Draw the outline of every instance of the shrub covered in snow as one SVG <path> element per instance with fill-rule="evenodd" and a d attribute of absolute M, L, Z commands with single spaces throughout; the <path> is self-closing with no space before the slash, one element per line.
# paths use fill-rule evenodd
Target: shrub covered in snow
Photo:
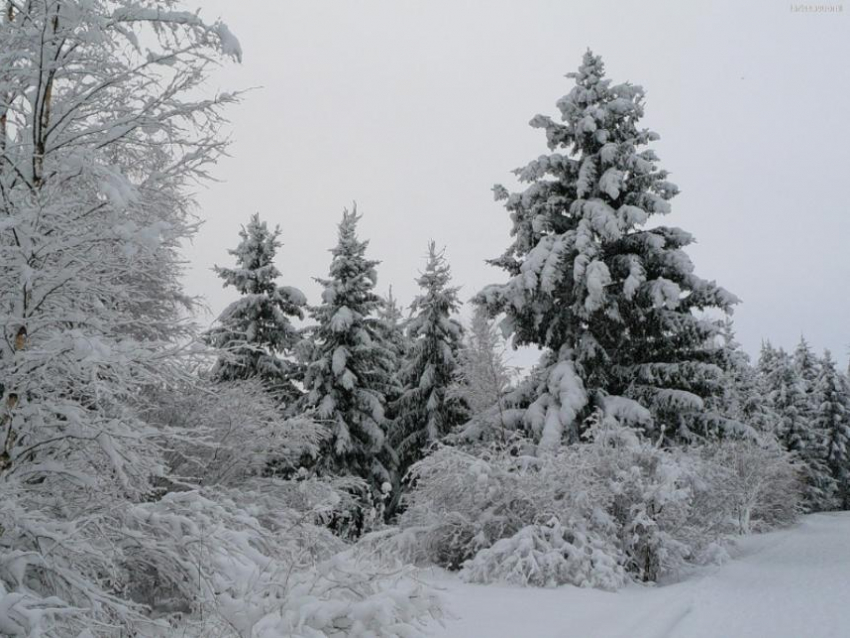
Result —
<path fill-rule="evenodd" d="M 258 378 L 225 382 L 214 382 L 205 378 L 190 377 L 182 382 L 146 390 L 144 400 L 147 420 L 160 429 L 169 442 L 168 466 L 170 474 L 192 485 L 236 484 L 247 477 L 267 472 L 285 476 L 296 475 L 301 462 L 314 457 L 325 434 L 320 425 L 305 417 L 284 418 L 276 399 L 267 392 L 265 382 Z"/>
<path fill-rule="evenodd" d="M 731 441 L 686 449 L 660 447 L 609 417 L 598 415 L 588 426 L 588 441 L 535 456 L 526 453 L 535 446 L 519 439 L 510 446 L 472 449 L 442 448 L 412 468 L 413 488 L 407 499 L 408 508 L 399 518 L 399 531 L 382 534 L 383 552 L 393 550 L 410 560 L 462 570 L 464 576 L 479 583 L 497 580 L 533 585 L 573 584 L 609 588 L 622 584 L 625 571 L 641 581 L 653 581 L 679 573 L 687 565 L 717 558 L 717 550 L 729 535 L 787 523 L 796 516 L 795 469 L 788 456 L 753 442 Z M 744 520 L 760 522 L 742 526 Z"/>
<path fill-rule="evenodd" d="M 343 540 L 347 526 L 364 524 L 365 511 L 356 521 L 351 516 L 363 508 L 360 496 L 369 490 L 365 481 L 352 477 L 317 478 L 298 466 L 300 458 L 313 456 L 323 433 L 317 424 L 307 418 L 284 418 L 260 383 L 245 381 L 217 384 L 213 390 L 198 379 L 194 385 L 156 392 L 161 408 L 150 412 L 150 418 L 171 441 L 168 473 L 175 478 L 162 498 L 130 508 L 128 525 L 140 538 L 157 540 L 140 542 L 125 566 L 127 575 L 134 574 L 130 597 L 166 620 L 198 635 L 305 636 L 414 635 L 419 618 L 438 612 L 438 599 L 397 570 L 379 572 L 369 561 L 343 556 L 349 547 Z"/>
<path fill-rule="evenodd" d="M 460 577 L 470 582 L 486 583 L 500 581 L 523 586 L 551 587 L 566 584 L 611 590 L 615 590 L 626 583 L 626 575 L 616 546 L 610 539 L 581 530 L 583 525 L 565 527 L 554 517 L 548 523 L 525 526 L 511 537 L 499 540 L 491 547 L 483 549 L 464 565 Z"/>
<path fill-rule="evenodd" d="M 432 593 L 396 570 L 390 571 L 345 556 L 346 544 L 323 525 L 347 507 L 347 485 L 311 479 L 295 481 L 256 477 L 232 487 L 225 484 L 195 490 L 173 491 L 153 500 L 104 505 L 85 491 L 63 488 L 62 497 L 50 497 L 49 490 L 59 491 L 53 480 L 35 504 L 30 491 L 19 491 L 7 479 L 0 507 L 0 583 L 3 593 L 0 609 L 0 634 L 15 636 L 73 637 L 85 630 L 92 636 L 114 636 L 116 627 L 145 636 L 165 635 L 175 626 L 199 636 L 382 636 L 415 635 L 419 621 L 439 612 L 439 601 Z M 81 506 L 87 499 L 86 518 L 74 521 L 63 518 L 63 509 Z"/>
<path fill-rule="evenodd" d="M 407 508 L 399 520 L 401 531 L 394 541 L 403 555 L 417 563 L 433 563 L 452 569 L 460 569 L 467 560 L 499 541 L 513 536 L 530 524 L 548 525 L 553 519 L 572 529 L 571 521 L 579 521 L 585 534 L 611 535 L 614 523 L 606 511 L 606 503 L 611 497 L 573 448 L 563 448 L 559 453 L 537 457 L 527 454 L 529 443 L 520 439 L 507 448 L 493 447 L 473 453 L 445 446 L 414 466 L 411 472 L 414 488 L 407 498 Z"/>
<path fill-rule="evenodd" d="M 712 528 L 705 529 L 695 525 L 691 503 L 698 486 L 694 468 L 688 456 L 664 450 L 641 438 L 634 431 L 607 423 L 591 429 L 594 437 L 586 452 L 594 458 L 595 471 L 612 495 L 610 513 L 616 521 L 620 546 L 624 552 L 626 569 L 642 581 L 655 581 L 663 574 L 677 571 L 700 550 L 720 537 L 721 532 Z"/>
<path fill-rule="evenodd" d="M 200 636 L 217 635 L 253 636 L 258 638 L 286 636 L 312 638 L 339 636 L 382 636 L 415 635 L 418 622 L 440 612 L 437 595 L 401 573 L 386 573 L 342 553 L 344 545 L 325 529 L 309 523 L 301 513 L 287 508 L 285 502 L 270 503 L 271 493 L 259 498 L 251 490 L 217 492 L 213 495 L 197 492 L 171 493 L 159 502 L 137 506 L 129 512 L 129 520 L 146 542 L 126 549 L 126 564 L 136 595 L 144 594 L 143 602 L 173 621 L 173 611 L 185 612 L 189 619 L 180 621 L 181 631 L 187 628 Z"/>
<path fill-rule="evenodd" d="M 753 441 L 741 441 L 731 440 L 704 447 L 703 453 L 706 458 L 706 463 L 715 473 L 711 480 L 711 485 L 714 496 L 728 507 L 728 515 L 739 534 L 764 531 L 789 525 L 795 521 L 803 509 L 803 487 L 799 465 L 792 456 L 777 445 L 761 445 Z"/>

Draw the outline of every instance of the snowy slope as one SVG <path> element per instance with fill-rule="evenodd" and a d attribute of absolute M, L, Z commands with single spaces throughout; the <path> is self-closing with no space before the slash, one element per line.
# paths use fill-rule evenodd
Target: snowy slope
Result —
<path fill-rule="evenodd" d="M 434 628 L 436 638 L 845 638 L 850 636 L 850 513 L 810 515 L 792 529 L 743 539 L 735 552 L 736 558 L 725 565 L 705 570 L 684 582 L 651 588 L 634 585 L 615 594 L 569 587 L 547 590 L 463 584 L 447 574 L 434 574 L 433 581 L 443 588 L 457 618 L 446 622 L 444 628 Z"/>

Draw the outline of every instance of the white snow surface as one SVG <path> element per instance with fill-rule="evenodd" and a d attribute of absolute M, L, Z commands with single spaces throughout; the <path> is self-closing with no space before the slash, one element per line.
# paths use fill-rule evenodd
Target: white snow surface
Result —
<path fill-rule="evenodd" d="M 445 620 L 445 626 L 432 629 L 434 638 L 845 638 L 850 632 L 850 512 L 809 515 L 793 528 L 742 539 L 732 551 L 733 559 L 722 565 L 701 569 L 682 582 L 652 587 L 633 585 L 614 593 L 568 586 L 551 589 L 465 584 L 446 572 L 430 572 L 428 579 L 443 590 L 453 618 Z"/>

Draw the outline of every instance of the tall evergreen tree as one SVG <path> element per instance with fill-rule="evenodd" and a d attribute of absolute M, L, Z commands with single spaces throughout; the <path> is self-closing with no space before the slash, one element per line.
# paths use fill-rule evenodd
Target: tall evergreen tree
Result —
<path fill-rule="evenodd" d="M 393 361 L 392 376 L 395 382 L 386 394 L 386 416 L 388 423 L 396 420 L 395 404 L 401 395 L 402 389 L 399 380 L 402 368 L 410 346 L 409 340 L 405 332 L 406 322 L 401 309 L 393 293 L 392 286 L 390 286 L 386 297 L 381 297 L 381 304 L 377 312 L 378 323 L 377 327 L 380 335 L 393 355 Z M 401 496 L 397 493 L 394 498 Z"/>
<path fill-rule="evenodd" d="M 215 377 L 224 381 L 259 378 L 275 397 L 290 405 L 301 395 L 296 382 L 300 376 L 299 365 L 289 357 L 299 339 L 299 332 L 291 323 L 292 318 L 303 319 L 306 299 L 302 292 L 296 288 L 276 285 L 280 273 L 274 264 L 275 253 L 281 245 L 279 226 L 272 230 L 254 213 L 247 225 L 240 230 L 241 241 L 237 247 L 228 252 L 236 258 L 235 268 L 216 267 L 215 270 L 226 286 L 234 287 L 241 296 L 221 313 L 215 326 L 206 333 L 206 340 L 212 346 L 223 351 L 213 371 Z"/>
<path fill-rule="evenodd" d="M 499 185 L 494 190 L 512 215 L 514 241 L 502 257 L 491 262 L 505 269 L 512 278 L 505 284 L 487 287 L 478 297 L 494 314 L 505 313 L 504 327 L 516 345 L 533 344 L 545 349 L 526 416 L 527 424 L 548 447 L 563 440 L 578 440 L 581 417 L 597 406 L 626 420 L 640 419 L 651 433 L 668 438 L 689 438 L 735 428 L 734 423 L 707 409 L 703 400 L 723 392 L 722 349 L 710 345 L 720 329 L 718 322 L 693 313 L 709 308 L 729 312 L 738 299 L 714 283 L 698 277 L 683 248 L 693 242 L 691 235 L 678 228 L 646 225 L 650 218 L 670 212 L 670 201 L 678 192 L 647 145 L 659 136 L 638 126 L 643 113 L 644 89 L 629 83 L 614 85 L 605 77 L 602 59 L 588 50 L 577 73 L 570 74 L 576 86 L 557 103 L 563 122 L 537 115 L 530 125 L 545 130 L 550 151 L 516 172 L 528 188 L 512 195 Z M 647 423 L 645 410 L 625 409 L 628 398 L 651 410 L 653 424 Z"/>
<path fill-rule="evenodd" d="M 399 362 L 405 357 L 409 344 L 405 332 L 406 322 L 397 300 L 394 296 L 392 286 L 390 286 L 386 297 L 382 297 L 377 313 L 379 321 L 379 330 L 384 340 L 391 349 Z"/>
<path fill-rule="evenodd" d="M 758 371 L 750 362 L 749 356 L 745 353 L 736 339 L 731 318 L 727 318 L 724 322 L 722 333 L 722 342 L 726 359 L 723 365 L 726 380 L 723 394 L 713 402 L 724 416 L 750 427 L 762 438 L 767 437 L 774 438 L 776 422 L 776 416 L 761 390 Z"/>
<path fill-rule="evenodd" d="M 768 345 L 763 350 L 759 368 L 763 377 L 760 383 L 766 394 L 766 398 L 777 419 L 776 436 L 786 450 L 793 453 L 800 461 L 804 484 L 804 495 L 807 506 L 812 510 L 828 509 L 833 498 L 834 486 L 826 464 L 823 437 L 818 433 L 813 406 L 813 396 L 810 392 L 797 358 L 790 355 L 781 349 L 776 350 Z"/>
<path fill-rule="evenodd" d="M 818 403 L 816 414 L 816 431 L 823 441 L 826 463 L 835 486 L 835 504 L 843 509 L 850 507 L 850 389 L 846 378 L 838 371 L 828 349 L 820 362 L 820 372 L 815 385 L 815 393 Z"/>
<path fill-rule="evenodd" d="M 360 241 L 355 232 L 359 216 L 355 209 L 346 210 L 338 227 L 338 245 L 331 250 L 333 257 L 327 279 L 316 279 L 324 288 L 321 305 L 310 308 L 310 314 L 317 324 L 311 331 L 313 343 L 305 376 L 306 395 L 302 404 L 327 426 L 329 436 L 319 462 L 322 470 L 362 477 L 377 487 L 390 480 L 393 460 L 386 442 L 385 402 L 387 393 L 393 391 L 393 353 L 381 336 L 380 322 L 375 315 L 381 305 L 381 298 L 373 291 L 377 281 L 376 266 L 380 262 L 366 258 L 367 241 Z"/>
<path fill-rule="evenodd" d="M 429 245 L 428 262 L 425 270 L 417 280 L 421 290 L 411 306 L 412 315 L 408 325 L 408 334 L 411 344 L 401 375 L 403 391 L 398 401 L 393 406 L 396 416 L 392 431 L 392 439 L 399 458 L 401 475 L 413 463 L 422 458 L 428 446 L 439 440 L 465 419 L 465 409 L 462 401 L 449 391 L 457 380 L 457 354 L 460 347 L 463 333 L 462 325 L 451 316 L 460 307 L 457 295 L 458 288 L 450 286 L 450 269 L 442 251 L 437 251 L 433 240 Z"/>
<path fill-rule="evenodd" d="M 769 391 L 768 382 L 775 374 L 783 359 L 784 353 L 772 345 L 770 341 L 762 341 L 760 352 L 756 367 L 760 385 L 762 391 L 766 393 Z"/>
<path fill-rule="evenodd" d="M 794 363 L 806 387 L 808 394 L 813 394 L 815 383 L 819 376 L 820 368 L 820 363 L 803 335 L 800 340 L 794 352 Z"/>
<path fill-rule="evenodd" d="M 801 418 L 812 427 L 819 407 L 819 399 L 816 395 L 816 385 L 821 372 L 820 367 L 821 363 L 810 347 L 804 336 L 801 335 L 800 341 L 796 347 L 793 356 L 793 364 L 799 376 L 805 390 L 807 401 L 801 406 Z"/>
<path fill-rule="evenodd" d="M 800 453 L 805 449 L 808 436 L 808 428 L 806 419 L 811 417 L 809 410 L 809 399 L 805 382 L 800 374 L 799 368 L 795 365 L 792 357 L 782 349 L 774 349 L 768 345 L 763 351 L 763 359 L 759 366 L 765 376 L 763 380 L 763 386 L 767 393 L 767 397 L 778 418 L 776 434 L 788 451 Z"/>

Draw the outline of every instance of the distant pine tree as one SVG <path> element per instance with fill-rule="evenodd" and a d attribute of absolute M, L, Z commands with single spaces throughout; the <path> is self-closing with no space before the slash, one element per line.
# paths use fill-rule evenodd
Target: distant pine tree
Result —
<path fill-rule="evenodd" d="M 562 123 L 537 115 L 530 124 L 545 130 L 550 152 L 515 172 L 529 186 L 521 193 L 510 194 L 501 186 L 495 187 L 496 198 L 504 200 L 513 221 L 513 242 L 503 256 L 491 262 L 505 269 L 511 277 L 508 283 L 486 287 L 477 298 L 495 315 L 505 313 L 504 327 L 513 337 L 514 345 L 534 344 L 545 350 L 529 399 L 525 422 L 546 447 L 579 439 L 582 418 L 598 407 L 627 421 L 639 419 L 651 435 L 667 439 L 686 439 L 739 430 L 736 423 L 707 408 L 705 400 L 723 393 L 722 349 L 712 345 L 721 324 L 694 312 L 715 308 L 728 313 L 738 299 L 714 283 L 698 277 L 683 248 L 693 242 L 692 236 L 679 228 L 646 224 L 653 216 L 666 214 L 678 189 L 658 166 L 657 154 L 645 147 L 659 136 L 638 126 L 644 110 L 644 89 L 629 83 L 614 85 L 606 78 L 601 58 L 588 51 L 573 78 L 576 86 L 558 102 Z M 652 421 L 646 423 L 646 413 L 621 399 L 629 399 L 650 410 Z"/>
<path fill-rule="evenodd" d="M 396 419 L 395 405 L 402 393 L 402 388 L 399 381 L 406 356 L 410 348 L 410 341 L 405 333 L 406 321 L 390 286 L 386 297 L 382 298 L 377 314 L 378 322 L 378 330 L 387 346 L 393 354 L 393 361 L 392 376 L 395 381 L 392 388 L 386 392 L 386 418 L 388 422 L 387 430 L 392 430 L 392 424 Z M 397 491 L 393 496 L 393 504 L 401 496 Z M 401 477 L 395 475 L 396 488 Z"/>
<path fill-rule="evenodd" d="M 439 440 L 467 418 L 464 403 L 449 391 L 457 383 L 458 365 L 457 357 L 463 334 L 462 325 L 451 316 L 458 310 L 457 288 L 450 286 L 450 270 L 442 251 L 438 252 L 433 241 L 429 245 L 428 263 L 425 270 L 417 280 L 421 290 L 411 306 L 412 315 L 406 328 L 410 345 L 401 373 L 402 394 L 393 406 L 396 417 L 392 430 L 392 440 L 399 458 L 401 475 L 415 462 L 423 457 L 428 446 Z"/>
<path fill-rule="evenodd" d="M 820 363 L 820 372 L 815 384 L 815 394 L 818 404 L 816 412 L 816 432 L 823 440 L 825 460 L 834 484 L 835 496 L 834 506 L 844 509 L 850 508 L 850 390 L 847 379 L 838 371 L 829 351 L 826 351 Z"/>
<path fill-rule="evenodd" d="M 409 346 L 409 342 L 405 333 L 406 321 L 397 300 L 394 296 L 392 286 L 390 286 L 386 297 L 381 298 L 380 305 L 377 311 L 377 317 L 379 321 L 379 330 L 384 340 L 388 345 L 399 362 L 404 358 Z"/>
<path fill-rule="evenodd" d="M 296 361 L 285 357 L 291 354 L 300 338 L 298 330 L 291 324 L 291 319 L 303 319 L 306 299 L 302 292 L 296 288 L 275 284 L 281 273 L 273 263 L 277 249 L 281 246 L 278 227 L 272 230 L 254 214 L 247 225 L 240 230 L 241 241 L 235 249 L 229 251 L 236 259 L 236 267 L 228 268 L 216 266 L 215 270 L 226 286 L 234 287 L 241 296 L 226 308 L 205 336 L 207 343 L 222 352 L 213 370 L 214 377 L 224 381 L 260 378 L 270 393 L 289 406 L 302 394 L 297 384 L 302 373 Z"/>
<path fill-rule="evenodd" d="M 786 450 L 793 453 L 800 462 L 804 484 L 804 497 L 807 507 L 813 511 L 829 509 L 834 497 L 835 486 L 826 463 L 824 439 L 817 425 L 812 393 L 803 374 L 803 369 L 799 364 L 799 358 L 793 357 L 781 349 L 774 349 L 768 345 L 763 348 L 759 368 L 762 378 L 760 382 L 769 405 L 777 417 L 776 434 L 777 438 Z"/>
<path fill-rule="evenodd" d="M 736 339 L 731 319 L 727 318 L 724 322 L 722 333 L 722 341 L 726 360 L 722 366 L 725 372 L 724 391 L 722 395 L 712 400 L 711 404 L 727 418 L 741 423 L 750 428 L 762 438 L 774 436 L 776 424 L 776 416 L 771 409 L 760 386 L 758 370 L 750 363 L 750 359 Z"/>
<path fill-rule="evenodd" d="M 383 339 L 380 320 L 375 316 L 383 303 L 374 290 L 377 280 L 375 267 L 380 262 L 366 258 L 367 241 L 360 241 L 355 231 L 360 216 L 355 210 L 345 211 L 338 229 L 338 245 L 331 251 L 333 256 L 327 279 L 316 279 L 324 288 L 321 305 L 310 308 L 310 315 L 318 324 L 311 330 L 312 346 L 305 376 L 306 395 L 302 404 L 328 429 L 328 438 L 319 460 L 320 467 L 329 472 L 358 476 L 370 481 L 379 495 L 381 485 L 391 480 L 392 456 L 386 444 L 385 402 L 387 394 L 395 390 L 392 375 L 394 360 L 392 349 Z"/>
<path fill-rule="evenodd" d="M 814 386 L 819 376 L 820 370 L 820 363 L 815 355 L 812 351 L 804 336 L 802 336 L 794 352 L 794 363 L 807 388 L 807 392 L 811 395 L 814 391 Z"/>

